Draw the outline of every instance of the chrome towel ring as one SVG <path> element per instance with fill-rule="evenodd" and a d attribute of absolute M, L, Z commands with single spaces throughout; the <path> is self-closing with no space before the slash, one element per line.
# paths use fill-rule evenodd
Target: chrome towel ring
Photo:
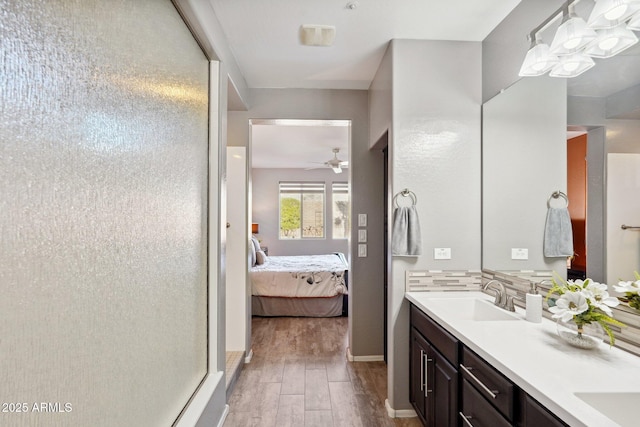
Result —
<path fill-rule="evenodd" d="M 550 196 L 547 201 L 547 207 L 551 209 L 551 204 L 550 204 L 552 199 L 556 199 L 560 198 L 560 197 L 564 199 L 566 203 L 565 207 L 568 207 L 569 203 L 567 195 L 561 191 L 554 191 Z"/>
<path fill-rule="evenodd" d="M 396 208 L 400 207 L 397 200 L 398 196 L 408 197 L 410 198 L 412 202 L 412 206 L 415 206 L 417 203 L 417 196 L 411 191 L 406 188 L 396 194 L 393 198 L 393 202 Z"/>

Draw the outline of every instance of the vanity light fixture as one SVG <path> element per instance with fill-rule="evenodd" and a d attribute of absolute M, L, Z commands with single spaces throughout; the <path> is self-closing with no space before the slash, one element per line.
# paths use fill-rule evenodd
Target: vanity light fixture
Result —
<path fill-rule="evenodd" d="M 560 55 L 569 55 L 575 53 L 597 37 L 596 31 L 588 27 L 586 22 L 575 13 L 571 3 L 563 12 L 563 19 L 561 24 L 558 28 L 550 47 L 551 54 Z"/>
<path fill-rule="evenodd" d="M 640 10 L 640 1 L 634 0 L 596 0 L 595 5 L 588 19 L 588 24 L 590 28 L 597 29 L 604 29 L 614 27 L 628 19 L 631 15 Z"/>
<path fill-rule="evenodd" d="M 537 34 L 533 37 L 531 46 L 526 55 L 525 59 L 519 72 L 519 76 L 539 76 L 544 74 L 550 70 L 553 66 L 557 64 L 559 60 L 557 56 L 551 54 L 549 46 L 541 41 L 539 34 Z"/>
<path fill-rule="evenodd" d="M 589 25 L 574 12 L 574 5 L 581 0 L 568 0 L 529 34 L 529 40 L 534 40 L 526 55 L 519 73 L 520 76 L 540 76 L 550 69 L 550 76 L 567 78 L 576 77 L 596 65 L 592 58 L 609 58 L 638 43 L 638 36 L 632 31 L 640 31 L 640 0 L 597 0 L 589 18 Z M 562 15 L 562 22 L 557 29 L 553 40 L 549 49 L 540 40 L 539 34 L 547 28 Z"/>
<path fill-rule="evenodd" d="M 640 31 L 640 12 L 636 12 L 631 18 L 627 24 L 627 29 L 635 31 Z"/>
<path fill-rule="evenodd" d="M 609 58 L 636 44 L 638 40 L 637 36 L 623 24 L 621 24 L 615 27 L 601 30 L 598 31 L 598 37 L 585 48 L 585 54 L 597 58 Z"/>
<path fill-rule="evenodd" d="M 583 73 L 593 67 L 595 63 L 592 58 L 581 52 L 579 52 L 569 55 L 561 56 L 558 64 L 554 66 L 549 75 L 552 77 L 559 77 L 568 78 L 575 77 Z"/>

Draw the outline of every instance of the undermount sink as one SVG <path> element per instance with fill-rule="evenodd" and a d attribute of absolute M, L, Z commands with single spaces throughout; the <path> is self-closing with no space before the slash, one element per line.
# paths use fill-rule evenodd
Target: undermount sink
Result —
<path fill-rule="evenodd" d="M 434 299 L 430 300 L 429 305 L 435 309 L 440 308 L 446 311 L 448 315 L 457 319 L 463 320 L 486 321 L 520 320 L 514 314 L 498 307 L 489 301 L 477 298 L 444 298 L 440 299 Z"/>
<path fill-rule="evenodd" d="M 574 395 L 592 407 L 623 427 L 638 425 L 638 412 L 637 405 L 640 400 L 640 392 L 576 392 Z"/>

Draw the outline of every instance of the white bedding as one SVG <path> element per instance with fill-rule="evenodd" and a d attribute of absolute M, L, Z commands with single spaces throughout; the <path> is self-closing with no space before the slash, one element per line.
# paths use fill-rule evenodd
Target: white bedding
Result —
<path fill-rule="evenodd" d="M 252 295 L 257 296 L 288 297 L 298 298 L 319 297 L 330 297 L 342 294 L 347 294 L 347 289 L 345 281 L 345 273 L 348 267 L 342 254 L 330 254 L 326 255 L 280 256 L 268 256 L 264 264 L 253 266 L 250 272 L 252 287 Z"/>

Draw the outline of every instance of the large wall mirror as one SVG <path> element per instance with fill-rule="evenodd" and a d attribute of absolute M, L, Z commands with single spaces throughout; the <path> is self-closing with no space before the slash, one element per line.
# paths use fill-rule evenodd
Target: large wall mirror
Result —
<path fill-rule="evenodd" d="M 630 280 L 640 267 L 640 230 L 632 229 L 623 230 L 621 225 L 640 226 L 640 104 L 640 46 L 636 45 L 617 57 L 596 61 L 596 66 L 579 77 L 567 80 L 544 77 L 522 78 L 483 105 L 483 268 L 511 272 L 534 270 L 554 271 L 564 277 L 581 275 L 613 285 L 620 279 Z M 543 243 L 548 199 L 555 190 L 569 194 L 569 205 L 582 211 L 582 223 L 574 221 L 574 234 L 584 245 L 572 259 L 543 257 Z M 572 150 L 574 139 L 583 143 L 585 152 L 576 155 Z M 577 176 L 584 184 L 582 190 L 571 187 Z M 584 160 L 582 171 L 571 170 L 572 166 L 581 161 L 581 155 Z M 561 201 L 551 198 L 551 205 L 561 206 Z"/>
<path fill-rule="evenodd" d="M 566 258 L 548 258 L 543 256 L 543 241 L 548 199 L 551 206 L 562 201 L 549 196 L 558 191 L 566 192 L 567 179 L 566 162 L 566 109 L 567 101 L 565 81 L 548 77 L 539 77 L 520 80 L 484 104 L 483 109 L 482 185 L 483 239 L 483 267 L 491 270 L 502 271 L 554 270 L 560 273 L 566 269 Z"/>

